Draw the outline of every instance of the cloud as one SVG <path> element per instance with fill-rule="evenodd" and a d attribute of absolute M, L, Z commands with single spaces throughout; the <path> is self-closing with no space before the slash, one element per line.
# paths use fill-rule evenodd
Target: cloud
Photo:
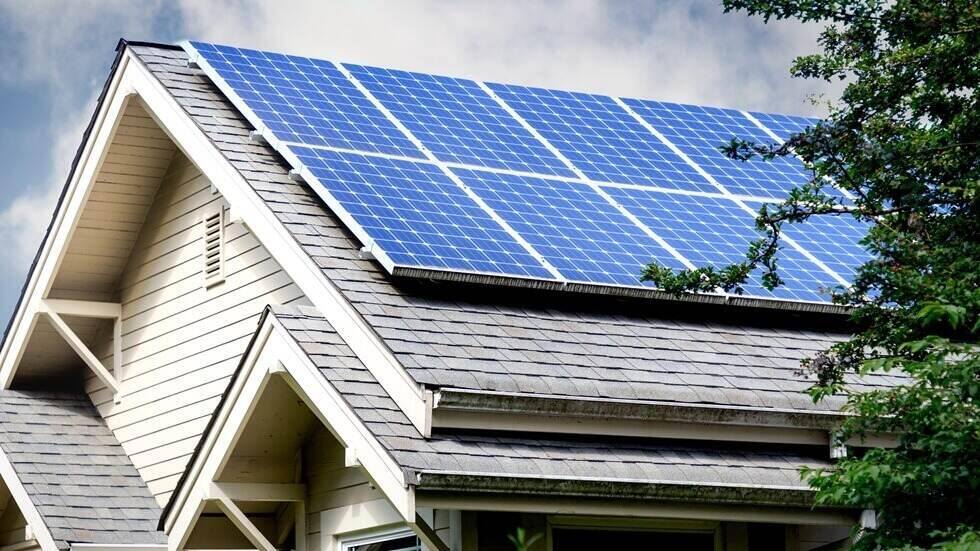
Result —
<path fill-rule="evenodd" d="M 0 214 L 0 242 L 6 245 L 0 249 L 0 262 L 4 267 L 4 273 L 15 278 L 23 272 L 34 257 L 51 217 L 66 174 L 66 167 L 73 158 L 85 125 L 89 118 L 89 114 L 81 112 L 64 121 L 62 130 L 57 133 L 57 138 L 51 149 L 57 165 L 56 176 L 29 192 L 15 197 Z"/>
<path fill-rule="evenodd" d="M 719 2 L 659 2 L 637 1 L 603 2 L 596 0 L 497 2 L 307 2 L 296 0 L 243 3 L 229 0 L 210 2 L 184 1 L 181 5 L 188 37 L 342 60 L 501 81 L 678 101 L 810 114 L 814 109 L 804 100 L 809 93 L 823 91 L 824 86 L 789 79 L 788 68 L 793 56 L 813 50 L 817 28 L 793 23 L 764 24 L 739 14 L 723 14 Z"/>

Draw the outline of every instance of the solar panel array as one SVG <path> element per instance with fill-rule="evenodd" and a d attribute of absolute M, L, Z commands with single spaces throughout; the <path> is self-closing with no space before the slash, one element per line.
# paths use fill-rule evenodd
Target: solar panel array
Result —
<path fill-rule="evenodd" d="M 677 269 L 742 261 L 748 242 L 760 236 L 754 229 L 754 214 L 763 203 L 779 199 L 810 176 L 795 158 L 743 163 L 727 159 L 717 148 L 735 137 L 765 142 L 785 137 L 815 122 L 805 118 L 517 86 L 354 65 L 195 42 L 186 46 L 194 59 L 265 138 L 308 180 L 315 191 L 388 270 L 425 274 L 440 272 L 620 287 L 651 287 L 638 278 L 650 261 Z M 763 288 L 756 273 L 744 289 L 750 296 L 813 303 L 827 300 L 826 289 L 845 284 L 868 255 L 858 242 L 867 229 L 845 215 L 790 228 L 779 259 L 785 285 L 771 292 Z"/>

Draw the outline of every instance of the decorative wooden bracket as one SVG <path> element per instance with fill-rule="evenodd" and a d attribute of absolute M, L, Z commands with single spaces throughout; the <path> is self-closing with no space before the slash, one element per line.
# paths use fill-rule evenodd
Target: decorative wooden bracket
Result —
<path fill-rule="evenodd" d="M 295 512 L 296 550 L 302 551 L 305 547 L 306 518 L 305 503 L 306 487 L 302 484 L 235 483 L 225 483 L 211 482 L 206 499 L 213 502 L 259 551 L 276 551 L 277 549 L 233 501 L 248 501 L 285 502 L 294 504 Z"/>
<path fill-rule="evenodd" d="M 46 299 L 40 302 L 39 312 L 47 317 L 55 330 L 79 356 L 95 374 L 112 392 L 118 402 L 122 372 L 121 305 L 116 303 L 53 299 Z M 111 373 L 68 325 L 63 319 L 62 315 L 108 319 L 113 319 L 113 369 Z"/>

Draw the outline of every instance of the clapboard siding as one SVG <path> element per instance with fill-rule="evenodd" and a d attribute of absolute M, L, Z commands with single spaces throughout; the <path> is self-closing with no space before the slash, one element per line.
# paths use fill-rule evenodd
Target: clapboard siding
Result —
<path fill-rule="evenodd" d="M 340 507 L 381 499 L 385 499 L 381 491 L 373 486 L 361 467 L 345 467 L 344 449 L 326 428 L 320 427 L 304 448 L 303 463 L 308 493 L 307 500 L 307 526 L 309 549 L 314 550 L 319 549 L 320 535 L 320 512 Z"/>
<path fill-rule="evenodd" d="M 203 288 L 201 219 L 203 210 L 222 202 L 205 176 L 181 154 L 169 164 L 139 165 L 141 176 L 157 170 L 164 180 L 154 198 L 118 283 L 123 314 L 122 339 L 122 392 L 118 403 L 96 377 L 87 378 L 86 390 L 160 503 L 164 503 L 174 488 L 256 328 L 260 314 L 267 304 L 306 303 L 305 297 L 254 236 L 241 224 L 226 225 L 226 281 L 209 289 Z M 139 163 L 140 155 L 124 148 L 111 156 L 114 176 L 126 175 L 128 163 Z M 111 334 L 101 334 L 93 348 L 106 365 L 113 365 Z M 131 125 L 126 129 L 129 137 L 140 137 L 146 127 Z M 134 173 L 133 180 L 120 185 L 151 185 Z M 116 201 L 127 201 L 125 193 L 104 191 Z M 129 219 L 115 220 L 122 227 L 135 222 Z M 138 194 L 131 201 L 144 201 Z"/>

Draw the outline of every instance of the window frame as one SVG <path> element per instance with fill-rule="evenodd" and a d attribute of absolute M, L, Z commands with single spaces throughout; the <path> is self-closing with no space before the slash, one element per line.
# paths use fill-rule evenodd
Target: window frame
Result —
<path fill-rule="evenodd" d="M 419 542 L 419 548 L 422 549 L 421 541 L 417 534 L 411 529 L 407 527 L 399 527 L 383 530 L 378 530 L 352 535 L 345 535 L 338 538 L 338 547 L 339 551 L 350 551 L 355 547 L 361 545 L 367 545 L 410 536 L 415 537 Z"/>

